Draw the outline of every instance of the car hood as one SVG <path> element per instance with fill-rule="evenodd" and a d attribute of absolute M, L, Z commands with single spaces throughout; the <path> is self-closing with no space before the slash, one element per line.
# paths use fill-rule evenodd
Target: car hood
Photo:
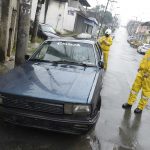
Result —
<path fill-rule="evenodd" d="M 97 70 L 96 67 L 87 67 L 87 68 L 80 66 L 78 66 L 62 64 L 55 65 L 50 63 L 39 63 L 29 62 L 19 67 L 17 67 L 8 73 L 1 77 L 0 78 L 0 92 L 10 94 L 22 96 L 26 96 L 40 98 L 47 100 L 57 101 L 79 103 L 87 103 L 88 98 L 94 81 Z"/>

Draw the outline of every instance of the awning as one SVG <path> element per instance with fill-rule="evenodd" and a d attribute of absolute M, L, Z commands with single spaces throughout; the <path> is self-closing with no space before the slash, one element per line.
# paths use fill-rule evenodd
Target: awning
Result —
<path fill-rule="evenodd" d="M 97 22 L 96 18 L 90 17 L 88 19 L 95 23 L 97 26 L 98 24 L 98 20 Z"/>
<path fill-rule="evenodd" d="M 84 23 L 90 25 L 90 26 L 94 26 L 94 22 L 88 19 L 85 19 Z"/>
<path fill-rule="evenodd" d="M 79 0 L 79 1 L 83 6 L 90 7 L 90 4 L 86 1 L 88 0 Z"/>
<path fill-rule="evenodd" d="M 79 1 L 82 5 L 87 7 L 91 7 L 87 0 L 79 0 Z M 68 2 L 68 0 L 55 0 L 57 1 L 64 2 Z"/>

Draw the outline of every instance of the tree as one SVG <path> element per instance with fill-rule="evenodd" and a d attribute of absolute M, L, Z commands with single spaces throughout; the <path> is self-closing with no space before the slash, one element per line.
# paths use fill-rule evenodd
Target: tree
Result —
<path fill-rule="evenodd" d="M 0 62 L 4 63 L 6 59 L 6 54 L 8 47 L 9 31 L 9 13 L 11 0 L 0 0 L 1 7 L 0 12 Z"/>
<path fill-rule="evenodd" d="M 103 5 L 97 5 L 89 11 L 94 12 L 94 15 L 93 12 L 91 17 L 95 17 L 100 24 L 101 24 L 102 21 L 103 23 L 104 24 L 106 25 L 112 23 L 113 21 L 112 13 L 108 11 L 105 12 L 105 14 L 104 16 L 105 6 Z"/>
<path fill-rule="evenodd" d="M 106 11 L 105 14 L 103 22 L 105 25 L 112 23 L 113 20 L 112 13 L 108 11 Z M 104 13 L 103 11 L 102 13 Z"/>
<path fill-rule="evenodd" d="M 32 43 L 35 43 L 35 39 L 37 35 L 39 23 L 40 14 L 42 6 L 42 5 L 44 2 L 44 0 L 38 0 L 36 12 L 35 17 L 33 28 L 31 40 Z"/>
<path fill-rule="evenodd" d="M 104 11 L 105 7 L 104 5 L 96 5 L 95 7 L 90 10 L 90 12 L 93 12 L 91 17 L 95 17 L 99 23 L 101 22 Z"/>
<path fill-rule="evenodd" d="M 99 12 L 105 9 L 105 6 L 103 5 L 97 5 L 91 9 L 96 11 L 94 12 Z"/>
<path fill-rule="evenodd" d="M 25 58 L 24 60 L 26 49 L 27 51 L 29 36 L 30 21 L 31 7 L 32 0 L 20 0 L 19 9 L 18 27 L 17 40 L 16 48 L 15 63 L 16 66 L 20 65 L 25 62 Z"/>
<path fill-rule="evenodd" d="M 44 23 L 46 23 L 46 18 L 48 9 L 49 3 L 50 5 L 50 0 L 45 0 L 45 6 L 44 19 Z"/>

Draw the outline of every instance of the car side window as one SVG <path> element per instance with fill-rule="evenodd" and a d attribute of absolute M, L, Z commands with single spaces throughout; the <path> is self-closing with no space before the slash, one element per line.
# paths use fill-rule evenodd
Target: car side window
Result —
<path fill-rule="evenodd" d="M 102 51 L 99 43 L 98 41 L 96 44 L 98 48 L 98 50 L 100 54 L 101 55 L 102 55 Z"/>
<path fill-rule="evenodd" d="M 95 44 L 95 47 L 98 58 L 99 62 L 101 59 L 101 53 L 99 49 L 97 44 Z"/>
<path fill-rule="evenodd" d="M 36 59 L 44 59 L 44 58 L 49 46 L 48 44 L 44 44 L 42 48 L 41 48 L 39 53 L 36 55 Z"/>

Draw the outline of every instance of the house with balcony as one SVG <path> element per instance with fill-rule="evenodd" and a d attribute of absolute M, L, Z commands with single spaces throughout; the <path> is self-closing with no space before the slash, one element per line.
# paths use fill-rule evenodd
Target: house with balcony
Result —
<path fill-rule="evenodd" d="M 40 17 L 40 21 L 41 23 L 45 23 L 51 25 L 56 31 L 62 33 L 60 34 L 75 33 L 81 33 L 86 32 L 92 34 L 93 34 L 97 25 L 96 21 L 92 19 L 89 19 L 86 12 L 87 7 L 90 7 L 90 4 L 86 1 L 88 0 L 51 0 L 47 3 L 43 4 Z M 39 0 L 33 0 L 32 4 L 31 19 L 34 20 L 37 5 L 37 1 Z"/>
<path fill-rule="evenodd" d="M 138 39 L 144 43 L 150 43 L 150 22 L 145 22 L 143 23 L 142 23 L 137 27 L 136 34 L 138 37 Z"/>

